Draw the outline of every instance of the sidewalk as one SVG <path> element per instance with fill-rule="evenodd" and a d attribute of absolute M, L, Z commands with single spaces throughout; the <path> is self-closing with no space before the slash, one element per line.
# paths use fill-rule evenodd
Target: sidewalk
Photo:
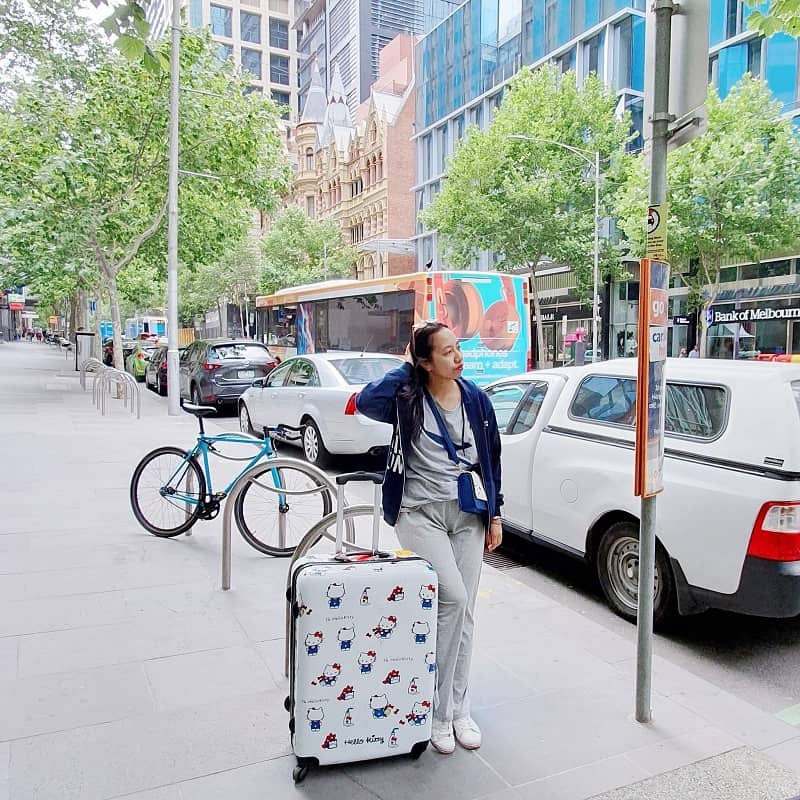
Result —
<path fill-rule="evenodd" d="M 3 422 L 0 482 L 0 800 L 180 800 L 324 798 L 328 800 L 412 800 L 425 796 L 473 800 L 580 800 L 600 795 L 608 799 L 784 800 L 800 795 L 800 731 L 664 660 L 656 658 L 652 725 L 633 722 L 635 645 L 493 568 L 484 567 L 479 601 L 472 692 L 475 717 L 485 731 L 482 749 L 443 757 L 429 751 L 416 763 L 406 758 L 312 771 L 300 788 L 292 784 L 283 670 L 284 596 L 287 561 L 258 555 L 234 531 L 232 591 L 219 590 L 221 519 L 197 524 L 192 536 L 163 541 L 140 530 L 129 509 L 128 488 L 133 466 L 148 449 L 165 444 L 189 445 L 197 429 L 193 417 L 168 418 L 165 401 L 142 388 L 142 420 L 132 417 L 114 400 L 103 419 L 62 354 L 42 344 L 0 344 L 0 410 Z"/>

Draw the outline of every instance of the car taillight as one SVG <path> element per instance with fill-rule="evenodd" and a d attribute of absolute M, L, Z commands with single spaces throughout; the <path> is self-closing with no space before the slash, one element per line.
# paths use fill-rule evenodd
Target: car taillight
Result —
<path fill-rule="evenodd" d="M 202 364 L 202 369 L 208 371 L 214 371 L 221 368 L 223 366 L 220 364 L 215 364 L 206 362 Z"/>
<path fill-rule="evenodd" d="M 347 416 L 351 416 L 357 414 L 356 399 L 357 393 L 353 393 L 349 398 L 347 402 L 343 413 Z"/>
<path fill-rule="evenodd" d="M 167 362 L 162 362 L 160 365 L 159 369 L 165 371 L 167 370 Z"/>
<path fill-rule="evenodd" d="M 529 356 L 527 359 L 527 371 L 533 371 L 533 361 L 532 357 Z"/>
<path fill-rule="evenodd" d="M 747 555 L 775 561 L 800 561 L 800 502 L 788 501 L 786 502 L 769 502 L 764 504 L 760 510 L 752 531 Z"/>

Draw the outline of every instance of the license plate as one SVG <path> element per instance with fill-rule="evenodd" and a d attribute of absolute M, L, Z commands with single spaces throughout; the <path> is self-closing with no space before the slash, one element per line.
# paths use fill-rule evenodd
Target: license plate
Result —
<path fill-rule="evenodd" d="M 255 377 L 255 370 L 238 370 L 238 377 L 244 379 L 251 379 Z"/>

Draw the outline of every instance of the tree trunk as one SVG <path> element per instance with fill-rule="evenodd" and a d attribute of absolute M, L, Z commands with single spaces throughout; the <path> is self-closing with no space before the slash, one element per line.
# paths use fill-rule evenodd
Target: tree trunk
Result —
<path fill-rule="evenodd" d="M 240 296 L 238 307 L 239 307 L 239 311 L 241 330 L 241 334 L 244 338 L 248 338 L 245 330 L 245 319 L 243 311 L 243 304 Z"/>
<path fill-rule="evenodd" d="M 707 321 L 708 317 L 708 313 L 713 303 L 714 298 L 711 298 L 704 303 L 702 307 L 702 311 L 698 320 L 698 327 L 700 332 L 699 343 L 699 353 L 700 357 L 708 357 L 707 349 L 708 329 Z"/>
<path fill-rule="evenodd" d="M 75 332 L 78 326 L 78 291 L 76 291 L 70 296 L 69 305 L 69 311 L 67 323 L 67 338 L 71 341 L 73 341 Z"/>
<path fill-rule="evenodd" d="M 106 275 L 106 282 L 109 299 L 111 315 L 113 335 L 113 366 L 118 369 L 124 370 L 122 339 L 122 329 L 118 294 L 115 277 Z"/>
<path fill-rule="evenodd" d="M 539 260 L 538 256 L 536 260 L 530 267 L 531 296 L 533 300 L 534 310 L 534 315 L 536 323 L 537 349 L 537 355 L 534 357 L 532 365 L 534 369 L 542 365 L 545 361 L 544 336 L 543 326 L 541 320 L 541 308 L 536 281 L 535 270 Z"/>

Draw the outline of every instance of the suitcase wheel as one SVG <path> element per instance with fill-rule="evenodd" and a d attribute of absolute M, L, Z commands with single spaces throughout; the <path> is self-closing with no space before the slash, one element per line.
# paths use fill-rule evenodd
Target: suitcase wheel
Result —
<path fill-rule="evenodd" d="M 309 770 L 309 764 L 306 760 L 298 758 L 298 763 L 293 770 L 292 777 L 295 784 L 303 782 L 307 775 Z"/>
<path fill-rule="evenodd" d="M 423 742 L 417 742 L 412 748 L 410 755 L 413 760 L 419 759 L 421 755 L 425 752 L 429 744 L 428 740 Z"/>

